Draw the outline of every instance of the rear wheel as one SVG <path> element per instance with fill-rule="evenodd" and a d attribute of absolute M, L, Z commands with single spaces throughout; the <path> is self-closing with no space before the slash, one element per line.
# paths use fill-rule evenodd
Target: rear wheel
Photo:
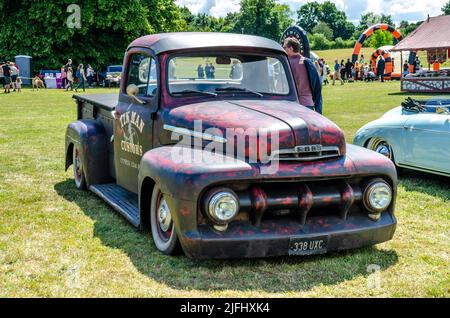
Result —
<path fill-rule="evenodd" d="M 172 214 L 164 195 L 156 184 L 152 192 L 150 215 L 151 230 L 154 243 L 158 250 L 167 255 L 173 255 L 179 252 L 179 243 L 176 231 L 172 217 Z"/>
<path fill-rule="evenodd" d="M 85 190 L 86 188 L 86 183 L 84 171 L 82 162 L 81 151 L 79 147 L 80 146 L 74 145 L 73 154 L 73 167 L 74 179 L 76 187 L 81 190 Z"/>

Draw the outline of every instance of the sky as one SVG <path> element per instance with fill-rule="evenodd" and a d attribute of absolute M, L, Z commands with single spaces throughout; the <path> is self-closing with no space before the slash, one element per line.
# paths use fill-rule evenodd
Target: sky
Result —
<path fill-rule="evenodd" d="M 393 15 L 394 22 L 398 23 L 402 20 L 413 22 L 424 20 L 428 15 L 435 16 L 442 14 L 441 9 L 448 0 L 332 0 L 340 10 L 345 11 L 349 20 L 357 23 L 362 13 L 367 12 L 383 13 Z M 178 5 L 188 7 L 194 13 L 208 13 L 216 17 L 223 17 L 229 12 L 235 12 L 239 10 L 239 4 L 240 0 L 175 0 Z M 278 0 L 277 3 L 288 4 L 293 12 L 297 11 L 300 6 L 311 1 L 307 0 Z M 323 2 L 323 0 L 319 0 L 318 2 Z"/>

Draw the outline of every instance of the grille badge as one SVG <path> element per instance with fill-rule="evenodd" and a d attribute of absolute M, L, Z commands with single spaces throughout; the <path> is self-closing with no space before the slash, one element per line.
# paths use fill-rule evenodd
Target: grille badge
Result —
<path fill-rule="evenodd" d="M 296 146 L 294 149 L 295 153 L 306 153 L 321 152 L 322 150 L 322 145 L 318 144 L 316 145 L 308 145 Z"/>

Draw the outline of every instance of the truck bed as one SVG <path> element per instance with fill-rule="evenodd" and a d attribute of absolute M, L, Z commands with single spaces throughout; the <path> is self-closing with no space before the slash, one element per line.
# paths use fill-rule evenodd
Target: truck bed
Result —
<path fill-rule="evenodd" d="M 104 126 L 107 137 L 110 141 L 108 144 L 109 170 L 110 176 L 115 179 L 116 177 L 115 173 L 114 152 L 113 136 L 114 130 L 114 114 L 118 99 L 118 93 L 111 93 L 109 94 L 97 94 L 73 95 L 73 97 L 76 101 L 77 107 L 77 119 L 80 120 L 91 119 L 98 121 Z"/>
<path fill-rule="evenodd" d="M 93 94 L 77 95 L 73 95 L 73 98 L 79 101 L 89 103 L 95 106 L 106 110 L 113 111 L 115 108 L 117 104 L 118 100 L 118 94 L 116 93 L 110 93 L 108 94 Z"/>

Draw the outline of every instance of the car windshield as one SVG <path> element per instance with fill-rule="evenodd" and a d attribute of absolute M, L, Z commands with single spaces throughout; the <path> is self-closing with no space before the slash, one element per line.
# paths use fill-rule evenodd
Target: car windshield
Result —
<path fill-rule="evenodd" d="M 111 66 L 109 67 L 108 68 L 108 72 L 115 73 L 121 73 L 122 71 L 122 66 Z"/>
<path fill-rule="evenodd" d="M 450 97 L 444 96 L 441 97 L 431 98 L 427 100 L 417 100 L 410 97 L 405 100 L 402 104 L 403 109 L 410 112 L 425 113 L 433 113 L 449 115 L 450 113 Z"/>
<path fill-rule="evenodd" d="M 261 97 L 267 94 L 274 95 L 288 95 L 290 91 L 289 85 L 284 64 L 278 58 L 261 55 L 219 55 L 191 56 L 184 55 L 172 58 L 169 62 L 168 69 L 169 74 L 168 83 L 169 90 L 172 95 L 176 95 L 199 94 L 211 96 L 217 96 L 221 94 L 249 94 L 257 97 Z"/>

